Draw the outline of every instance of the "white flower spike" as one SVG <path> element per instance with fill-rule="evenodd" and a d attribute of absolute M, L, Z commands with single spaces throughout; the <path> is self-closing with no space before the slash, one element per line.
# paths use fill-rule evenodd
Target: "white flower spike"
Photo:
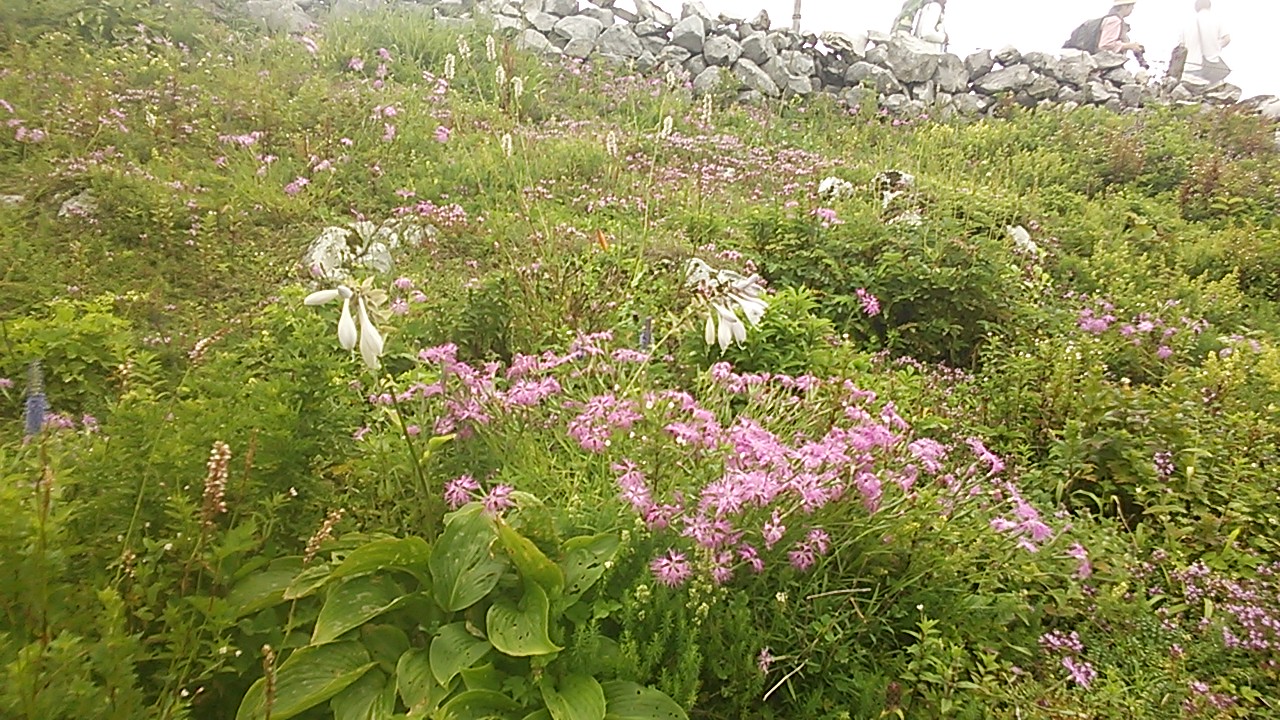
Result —
<path fill-rule="evenodd" d="M 731 345 L 745 342 L 747 335 L 747 325 L 758 326 L 768 308 L 768 302 L 762 297 L 765 293 L 762 279 L 757 276 L 745 276 L 729 270 L 716 270 L 697 258 L 688 261 L 686 272 L 686 283 L 709 308 L 704 329 L 704 339 L 708 345 L 719 345 L 723 353 Z M 739 309 L 746 322 L 739 317 Z"/>

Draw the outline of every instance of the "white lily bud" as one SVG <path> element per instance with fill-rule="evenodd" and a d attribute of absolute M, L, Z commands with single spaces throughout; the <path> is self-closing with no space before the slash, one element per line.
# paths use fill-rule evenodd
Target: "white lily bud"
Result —
<path fill-rule="evenodd" d="M 733 325 L 738 322 L 736 315 L 720 305 L 712 303 L 712 306 L 718 315 L 718 322 L 717 341 L 723 351 L 726 351 L 734 339 L 735 334 Z"/>
<path fill-rule="evenodd" d="M 362 358 L 369 369 L 375 371 L 380 369 L 380 359 L 384 346 L 384 341 L 380 333 L 369 319 L 362 296 L 358 301 L 358 309 L 360 321 L 360 350 Z"/>
<path fill-rule="evenodd" d="M 329 289 L 310 293 L 304 300 L 304 305 L 311 306 L 315 306 L 324 304 L 336 299 L 342 295 L 338 289 Z"/>
<path fill-rule="evenodd" d="M 704 332 L 704 339 L 707 345 L 711 345 L 715 343 L 716 339 L 715 313 L 710 313 L 707 315 Z"/>
<path fill-rule="evenodd" d="M 349 288 L 344 285 L 339 285 L 336 289 L 340 294 L 343 299 L 349 299 L 353 296 L 353 292 Z"/>
<path fill-rule="evenodd" d="M 343 299 L 343 305 L 338 327 L 338 335 L 339 341 L 342 347 L 347 350 L 353 349 L 357 342 L 358 333 L 356 325 L 350 311 L 350 298 Z"/>
<path fill-rule="evenodd" d="M 759 325 L 764 315 L 767 308 L 767 303 L 755 297 L 736 297 L 736 301 L 741 308 L 748 322 L 753 326 Z"/>

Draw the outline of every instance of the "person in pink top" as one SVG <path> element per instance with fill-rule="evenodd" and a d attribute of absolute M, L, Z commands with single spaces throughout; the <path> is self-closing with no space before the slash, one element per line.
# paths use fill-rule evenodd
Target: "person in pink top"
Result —
<path fill-rule="evenodd" d="M 1114 6 L 1102 21 L 1098 46 L 1098 50 L 1120 53 L 1132 51 L 1139 55 L 1145 52 L 1145 48 L 1140 44 L 1132 41 L 1129 36 L 1129 26 L 1125 19 L 1133 13 L 1136 0 L 1115 0 Z"/>

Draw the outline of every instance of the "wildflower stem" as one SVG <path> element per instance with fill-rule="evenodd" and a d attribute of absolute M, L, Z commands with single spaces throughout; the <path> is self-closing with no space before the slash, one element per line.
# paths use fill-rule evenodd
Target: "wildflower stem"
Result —
<path fill-rule="evenodd" d="M 394 381 L 389 371 L 385 371 L 383 377 L 392 405 L 397 423 L 406 444 L 413 472 L 418 480 L 423 497 L 427 505 L 426 516 L 428 538 L 434 539 L 438 531 L 438 500 L 431 490 L 430 485 L 421 466 L 412 436 L 409 432 L 395 389 Z"/>

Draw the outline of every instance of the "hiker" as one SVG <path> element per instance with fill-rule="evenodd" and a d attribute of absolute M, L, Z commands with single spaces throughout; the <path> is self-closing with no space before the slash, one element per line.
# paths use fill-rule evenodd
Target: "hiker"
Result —
<path fill-rule="evenodd" d="M 1195 0 L 1195 18 L 1183 29 L 1179 46 L 1186 48 L 1186 56 L 1184 78 L 1210 85 L 1223 81 L 1230 74 L 1231 69 L 1221 58 L 1222 51 L 1232 40 L 1212 9 L 1211 0 Z"/>
<path fill-rule="evenodd" d="M 1114 5 L 1104 17 L 1085 22 L 1074 31 L 1068 41 L 1064 44 L 1065 48 L 1082 50 L 1091 54 L 1101 51 L 1107 51 L 1122 54 L 1131 50 L 1141 65 L 1146 65 L 1143 56 L 1145 49 L 1141 44 L 1132 41 L 1129 35 L 1129 24 L 1124 20 L 1132 14 L 1137 0 L 1114 0 Z"/>
<path fill-rule="evenodd" d="M 893 33 L 906 35 L 916 38 L 920 50 L 930 52 L 944 52 L 950 40 L 944 25 L 946 0 L 906 0 L 895 22 Z"/>

